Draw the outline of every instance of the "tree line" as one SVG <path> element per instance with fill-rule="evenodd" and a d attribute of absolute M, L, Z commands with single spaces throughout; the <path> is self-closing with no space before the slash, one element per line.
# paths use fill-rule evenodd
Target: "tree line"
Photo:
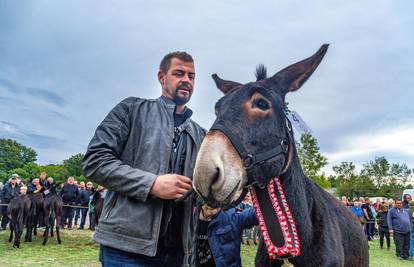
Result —
<path fill-rule="evenodd" d="M 36 163 L 37 159 L 37 152 L 33 149 L 17 142 L 11 139 L 0 139 L 0 182 L 6 183 L 11 174 L 15 173 L 19 175 L 26 183 L 31 182 L 32 179 L 39 177 L 40 172 L 45 171 L 48 177 L 53 177 L 56 183 L 64 183 L 69 176 L 73 176 L 78 181 L 86 181 L 86 179 L 83 175 L 81 164 L 84 155 L 80 153 L 72 156 L 65 160 L 64 160 L 62 164 L 58 164 L 40 165 Z"/>
<path fill-rule="evenodd" d="M 341 163 L 332 167 L 334 174 L 328 176 L 320 170 L 328 164 L 328 159 L 322 155 L 317 145 L 317 141 L 312 135 L 302 135 L 300 141 L 296 143 L 296 146 L 303 170 L 308 177 L 325 189 L 334 188 L 338 196 L 346 196 L 349 198 L 365 196 L 369 197 L 378 196 L 390 198 L 401 198 L 401 194 L 404 189 L 414 188 L 414 185 L 409 183 L 414 174 L 414 169 L 410 169 L 405 163 L 391 163 L 383 156 L 376 157 L 372 160 L 365 163 L 360 171 L 357 171 L 355 164 L 351 161 Z"/>
<path fill-rule="evenodd" d="M 311 179 L 325 189 L 334 188 L 338 196 L 356 197 L 365 196 L 379 196 L 391 198 L 399 198 L 403 190 L 407 188 L 413 188 L 414 185 L 408 183 L 414 174 L 414 169 L 410 169 L 405 163 L 391 163 L 383 156 L 377 157 L 373 160 L 366 162 L 360 171 L 357 171 L 355 165 L 352 161 L 348 162 L 342 162 L 338 165 L 333 166 L 334 175 L 327 175 L 320 170 L 328 164 L 328 159 L 321 153 L 316 140 L 311 134 L 301 136 L 300 140 L 296 144 L 298 154 L 304 173 Z M 57 183 L 62 183 L 66 181 L 67 177 L 73 176 L 79 181 L 87 181 L 83 174 L 81 164 L 84 155 L 80 153 L 72 156 L 62 162 L 64 164 L 51 164 L 42 166 L 36 163 L 37 159 L 37 152 L 33 149 L 23 145 L 11 139 L 0 139 L 0 181 L 5 182 L 11 174 L 17 173 L 27 182 L 36 177 L 38 177 L 41 171 L 45 171 L 47 175 L 53 177 Z"/>

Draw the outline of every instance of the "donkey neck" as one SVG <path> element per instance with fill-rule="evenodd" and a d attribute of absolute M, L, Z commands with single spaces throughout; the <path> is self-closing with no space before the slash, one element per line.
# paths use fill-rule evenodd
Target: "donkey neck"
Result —
<path fill-rule="evenodd" d="M 304 174 L 300 164 L 299 159 L 296 153 L 296 150 L 294 150 L 294 155 L 290 166 L 284 174 L 280 177 L 290 209 L 295 220 L 302 240 L 306 239 L 308 236 L 310 239 L 310 233 L 312 230 L 312 223 L 310 214 L 312 202 L 312 200 L 308 193 L 306 189 L 306 177 Z"/>

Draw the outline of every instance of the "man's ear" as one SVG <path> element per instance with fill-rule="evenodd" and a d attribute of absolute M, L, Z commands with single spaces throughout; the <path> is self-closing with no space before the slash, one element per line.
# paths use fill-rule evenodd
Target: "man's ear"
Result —
<path fill-rule="evenodd" d="M 159 70 L 157 75 L 158 77 L 158 79 L 161 85 L 164 85 L 165 81 L 165 73 L 163 71 Z"/>

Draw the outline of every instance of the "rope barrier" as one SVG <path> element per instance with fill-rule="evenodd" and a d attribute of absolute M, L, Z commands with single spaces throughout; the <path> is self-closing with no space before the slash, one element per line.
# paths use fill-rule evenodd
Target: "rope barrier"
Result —
<path fill-rule="evenodd" d="M 88 209 L 88 207 L 80 206 L 67 205 L 63 205 L 63 207 L 70 207 L 75 208 Z M 0 204 L 0 206 L 7 206 L 10 204 Z"/>

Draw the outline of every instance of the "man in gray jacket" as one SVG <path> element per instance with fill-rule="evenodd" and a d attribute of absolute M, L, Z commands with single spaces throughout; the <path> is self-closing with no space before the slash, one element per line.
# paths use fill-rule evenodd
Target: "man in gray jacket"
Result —
<path fill-rule="evenodd" d="M 161 62 L 158 77 L 162 90 L 162 97 L 152 100 L 130 97 L 120 102 L 106 117 L 98 127 L 88 147 L 83 163 L 84 174 L 89 178 L 108 189 L 98 227 L 94 238 L 100 245 L 100 260 L 103 266 L 193 266 L 195 261 L 194 252 L 195 229 L 196 217 L 193 213 L 194 197 L 189 197 L 178 203 L 174 201 L 184 196 L 192 186 L 192 176 L 197 153 L 205 132 L 200 126 L 190 119 L 192 112 L 186 105 L 193 92 L 195 77 L 193 58 L 185 52 L 174 52 L 165 56 Z"/>

